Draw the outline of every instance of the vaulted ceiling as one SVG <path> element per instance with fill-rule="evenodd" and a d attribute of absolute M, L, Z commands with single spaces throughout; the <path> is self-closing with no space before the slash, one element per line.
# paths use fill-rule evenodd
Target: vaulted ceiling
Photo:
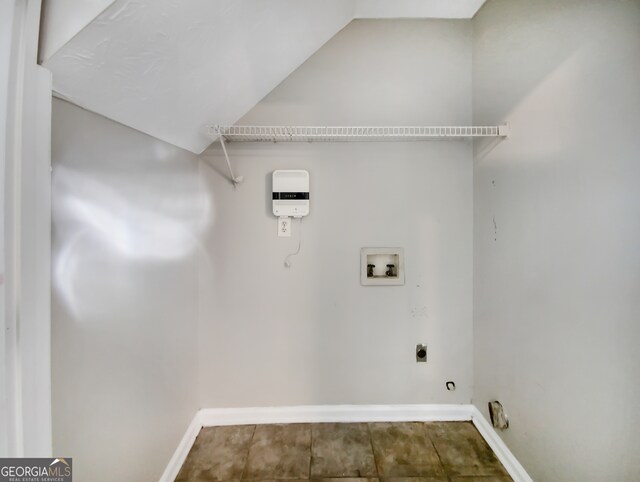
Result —
<path fill-rule="evenodd" d="M 485 0 L 190 0 L 186 2 L 179 0 L 50 0 L 45 3 L 40 53 L 44 66 L 52 71 L 55 94 L 89 110 L 192 152 L 200 153 L 213 141 L 206 133 L 206 124 L 233 124 L 342 28 L 355 18 L 471 18 Z"/>

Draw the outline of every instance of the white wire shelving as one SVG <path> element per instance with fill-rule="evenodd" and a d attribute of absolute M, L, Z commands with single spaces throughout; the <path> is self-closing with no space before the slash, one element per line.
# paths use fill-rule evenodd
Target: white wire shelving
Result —
<path fill-rule="evenodd" d="M 208 127 L 209 136 L 220 141 L 230 175 L 230 179 L 234 186 L 242 182 L 243 177 L 234 174 L 225 144 L 229 142 L 310 142 L 397 141 L 455 140 L 470 138 L 492 138 L 503 139 L 508 137 L 509 133 L 508 125 L 488 126 L 262 126 L 217 125 Z"/>
<path fill-rule="evenodd" d="M 509 133 L 507 125 L 493 126 L 236 126 L 215 125 L 209 127 L 209 134 L 215 138 L 222 138 L 226 141 L 233 142 L 320 142 L 375 141 L 420 141 L 444 139 L 457 139 L 486 137 L 507 137 Z"/>

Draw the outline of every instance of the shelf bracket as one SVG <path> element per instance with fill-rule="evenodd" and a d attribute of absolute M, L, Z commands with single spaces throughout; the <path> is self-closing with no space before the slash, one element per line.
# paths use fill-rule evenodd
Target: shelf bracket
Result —
<path fill-rule="evenodd" d="M 508 138 L 510 134 L 510 128 L 509 124 L 498 125 L 498 135 L 501 137 Z"/>
<path fill-rule="evenodd" d="M 219 138 L 220 142 L 224 155 L 228 168 L 230 175 L 231 182 L 233 183 L 234 188 L 243 181 L 243 176 L 238 176 L 236 177 L 233 171 L 228 154 L 225 143 L 226 141 L 223 135 L 220 135 Z"/>

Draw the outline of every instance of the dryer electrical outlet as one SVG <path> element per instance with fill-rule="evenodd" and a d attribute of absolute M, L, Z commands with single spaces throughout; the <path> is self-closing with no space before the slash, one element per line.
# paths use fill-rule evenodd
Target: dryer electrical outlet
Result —
<path fill-rule="evenodd" d="M 309 173 L 305 170 L 275 170 L 272 175 L 272 192 L 273 214 L 279 217 L 289 217 L 300 218 L 309 214 Z"/>

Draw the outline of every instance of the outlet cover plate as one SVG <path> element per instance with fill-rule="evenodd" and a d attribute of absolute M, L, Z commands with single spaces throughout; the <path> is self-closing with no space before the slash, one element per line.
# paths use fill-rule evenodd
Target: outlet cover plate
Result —
<path fill-rule="evenodd" d="M 291 218 L 287 217 L 278 217 L 278 237 L 291 237 Z"/>

